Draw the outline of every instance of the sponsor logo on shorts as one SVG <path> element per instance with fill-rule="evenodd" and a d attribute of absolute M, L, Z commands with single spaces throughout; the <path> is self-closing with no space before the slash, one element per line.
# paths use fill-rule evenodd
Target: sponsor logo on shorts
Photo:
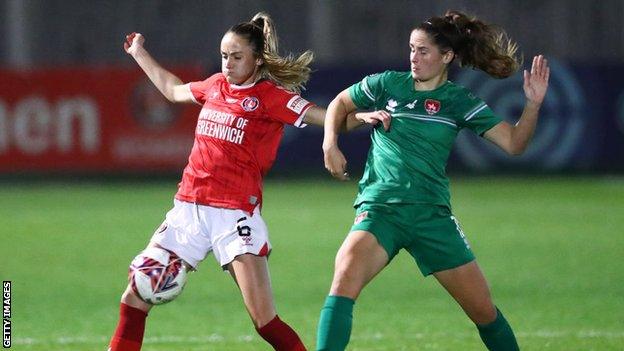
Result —
<path fill-rule="evenodd" d="M 354 224 L 358 224 L 362 222 L 366 217 L 367 219 L 368 211 L 365 211 L 357 215 L 354 221 Z"/>
<path fill-rule="evenodd" d="M 287 104 L 287 108 L 288 108 L 297 114 L 301 114 L 301 111 L 302 113 L 304 107 L 308 104 L 308 101 L 298 95 L 295 95 L 289 100 Z"/>
<path fill-rule="evenodd" d="M 251 235 L 251 229 L 252 228 L 245 224 L 246 219 L 247 221 L 247 217 L 244 216 L 237 220 L 237 224 L 236 228 L 237 230 L 243 246 L 252 246 L 253 244 L 253 239 Z"/>
<path fill-rule="evenodd" d="M 242 242 L 242 245 L 245 246 L 253 246 L 253 238 L 250 236 L 246 236 L 248 237 L 240 237 Z"/>

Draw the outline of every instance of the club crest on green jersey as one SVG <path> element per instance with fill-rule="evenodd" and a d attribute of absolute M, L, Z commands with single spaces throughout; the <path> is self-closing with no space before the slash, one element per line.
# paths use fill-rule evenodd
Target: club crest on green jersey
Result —
<path fill-rule="evenodd" d="M 426 99 L 424 103 L 424 106 L 426 111 L 430 116 L 439 112 L 441 107 L 441 102 L 437 100 L 430 99 Z"/>

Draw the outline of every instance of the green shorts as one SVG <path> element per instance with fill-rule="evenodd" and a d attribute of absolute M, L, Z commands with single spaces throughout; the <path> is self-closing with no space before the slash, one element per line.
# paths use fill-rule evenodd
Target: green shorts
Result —
<path fill-rule="evenodd" d="M 363 230 L 372 233 L 388 254 L 390 262 L 403 247 L 412 255 L 424 276 L 440 271 L 457 267 L 474 260 L 474 255 L 456 219 L 448 207 L 429 204 L 397 204 L 375 203 L 362 203 L 356 209 L 356 217 L 351 231 Z"/>

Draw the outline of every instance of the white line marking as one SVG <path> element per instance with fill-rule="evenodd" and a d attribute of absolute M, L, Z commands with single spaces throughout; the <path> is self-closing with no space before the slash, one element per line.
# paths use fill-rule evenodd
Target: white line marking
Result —
<path fill-rule="evenodd" d="M 261 338 L 255 335 L 241 335 L 234 337 L 227 337 L 217 334 L 212 334 L 205 336 L 191 337 L 173 336 L 147 337 L 144 340 L 144 344 L 172 344 L 195 343 L 225 343 L 229 342 L 248 343 Z M 593 339 L 597 338 L 614 339 L 624 339 L 624 331 L 587 330 L 579 331 L 546 331 L 516 332 L 516 335 L 521 338 L 542 338 L 546 339 L 557 338 L 566 338 Z M 72 344 L 103 344 L 109 342 L 110 336 L 86 336 L 68 337 L 64 336 L 51 339 L 45 338 L 23 337 L 13 338 L 13 344 L 20 345 L 30 345 L 48 343 L 63 345 Z M 478 332 L 472 333 L 461 332 L 455 333 L 413 333 L 403 336 L 404 339 L 447 338 L 472 338 Z M 361 335 L 353 335 L 351 339 L 356 340 L 383 340 L 387 338 L 382 333 L 376 332 L 376 333 Z"/>

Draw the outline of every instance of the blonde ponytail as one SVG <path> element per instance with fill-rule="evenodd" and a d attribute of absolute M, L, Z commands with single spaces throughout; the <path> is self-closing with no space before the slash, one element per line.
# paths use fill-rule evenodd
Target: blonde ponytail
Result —
<path fill-rule="evenodd" d="M 246 38 L 254 48 L 254 53 L 264 61 L 260 68 L 260 77 L 271 80 L 288 90 L 299 93 L 304 87 L 310 76 L 311 70 L 309 66 L 314 57 L 312 51 L 307 51 L 297 57 L 290 54 L 285 57 L 280 56 L 278 52 L 278 38 L 274 23 L 268 14 L 264 12 L 258 12 L 249 22 L 245 22 L 232 27 L 229 31 Z"/>

